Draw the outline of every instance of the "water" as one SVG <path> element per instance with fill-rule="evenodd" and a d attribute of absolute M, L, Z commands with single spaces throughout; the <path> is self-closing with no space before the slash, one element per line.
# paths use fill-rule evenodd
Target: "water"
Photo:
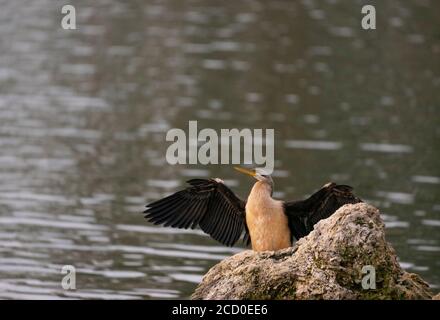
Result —
<path fill-rule="evenodd" d="M 354 185 L 357 195 L 380 208 L 387 227 L 386 236 L 395 248 L 403 268 L 420 274 L 438 292 L 440 288 L 440 172 L 439 168 L 440 48 L 440 4 L 436 1 L 377 1 L 378 30 L 374 32 L 360 30 L 360 8 L 364 1 L 252 1 L 209 4 L 204 1 L 76 1 L 78 30 L 69 32 L 60 28 L 62 1 L 48 0 L 1 1 L 0 6 L 0 148 L 0 298 L 143 298 L 188 298 L 205 272 L 218 261 L 241 250 L 222 247 L 199 231 L 185 231 L 155 227 L 147 223 L 140 214 L 145 203 L 176 191 L 191 177 L 221 177 L 244 198 L 252 185 L 251 180 L 234 172 L 230 166 L 170 166 L 165 163 L 165 132 L 172 127 L 187 128 L 188 120 L 199 120 L 199 127 L 226 128 L 275 128 L 276 142 L 275 196 L 285 199 L 301 199 L 329 180 Z M 77 291 L 66 291 L 61 288 L 61 267 L 73 264 L 77 269 Z"/>

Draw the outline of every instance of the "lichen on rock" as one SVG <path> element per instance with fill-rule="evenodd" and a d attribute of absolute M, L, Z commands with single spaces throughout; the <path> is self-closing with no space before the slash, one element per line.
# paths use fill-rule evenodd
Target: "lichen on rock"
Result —
<path fill-rule="evenodd" d="M 193 294 L 192 299 L 432 299 L 428 284 L 417 275 L 406 272 L 399 265 L 395 251 L 385 239 L 384 224 L 377 209 L 365 203 L 344 205 L 330 217 L 317 223 L 313 231 L 306 237 L 299 240 L 293 247 L 277 251 L 257 252 L 249 250 L 239 253 L 222 261 L 210 269 Z M 370 288 L 364 289 L 361 280 L 367 275 L 362 272 L 365 265 L 375 269 L 375 289 Z"/>

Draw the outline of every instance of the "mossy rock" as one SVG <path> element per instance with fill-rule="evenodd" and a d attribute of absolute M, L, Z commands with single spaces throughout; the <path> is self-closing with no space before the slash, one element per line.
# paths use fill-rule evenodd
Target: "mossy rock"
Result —
<path fill-rule="evenodd" d="M 329 219 L 321 220 L 310 234 L 296 243 L 294 247 L 277 251 L 257 252 L 247 250 L 224 260 L 211 268 L 193 294 L 192 299 L 395 299 L 431 299 L 433 295 L 430 291 L 428 284 L 415 274 L 405 272 L 400 266 L 394 250 L 385 239 L 384 224 L 377 209 L 364 203 L 342 206 Z M 367 275 L 362 272 L 363 266 L 373 266 L 375 271 L 375 289 L 362 288 L 362 279 Z"/>

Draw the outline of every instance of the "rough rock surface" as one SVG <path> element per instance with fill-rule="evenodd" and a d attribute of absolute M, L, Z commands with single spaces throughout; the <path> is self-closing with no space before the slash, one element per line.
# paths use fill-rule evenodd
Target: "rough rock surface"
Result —
<path fill-rule="evenodd" d="M 431 299 L 432 295 L 427 284 L 418 275 L 406 272 L 400 268 L 394 249 L 385 241 L 384 224 L 377 209 L 364 203 L 342 206 L 330 217 L 317 223 L 314 230 L 306 237 L 299 240 L 294 247 L 277 251 L 257 252 L 247 250 L 222 261 L 208 271 L 192 296 L 193 299 Z M 376 289 L 363 289 L 361 283 L 364 276 L 362 268 L 368 265 L 374 266 L 376 274 Z"/>

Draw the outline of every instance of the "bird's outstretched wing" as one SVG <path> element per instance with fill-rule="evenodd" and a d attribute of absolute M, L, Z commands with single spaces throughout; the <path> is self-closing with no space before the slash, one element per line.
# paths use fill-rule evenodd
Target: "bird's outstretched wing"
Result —
<path fill-rule="evenodd" d="M 330 216 L 338 209 L 342 206 L 346 204 L 362 202 L 362 200 L 355 196 L 352 192 L 353 188 L 346 185 L 338 185 L 334 183 L 328 183 L 319 190 L 306 199 L 301 201 L 297 201 L 285 202 L 284 205 L 285 212 L 288 217 L 289 225 L 292 234 L 297 240 L 300 238 L 305 236 L 310 233 L 317 222 Z"/>
<path fill-rule="evenodd" d="M 157 201 L 148 204 L 145 211 L 147 219 L 154 224 L 174 227 L 179 228 L 194 228 L 198 226 L 206 233 L 216 240 L 227 246 L 231 246 L 235 244 L 244 231 L 244 239 L 246 242 L 249 236 L 245 223 L 245 208 L 246 202 L 237 197 L 232 191 L 219 180 L 215 179 L 193 179 L 188 181 L 189 187 Z"/>

